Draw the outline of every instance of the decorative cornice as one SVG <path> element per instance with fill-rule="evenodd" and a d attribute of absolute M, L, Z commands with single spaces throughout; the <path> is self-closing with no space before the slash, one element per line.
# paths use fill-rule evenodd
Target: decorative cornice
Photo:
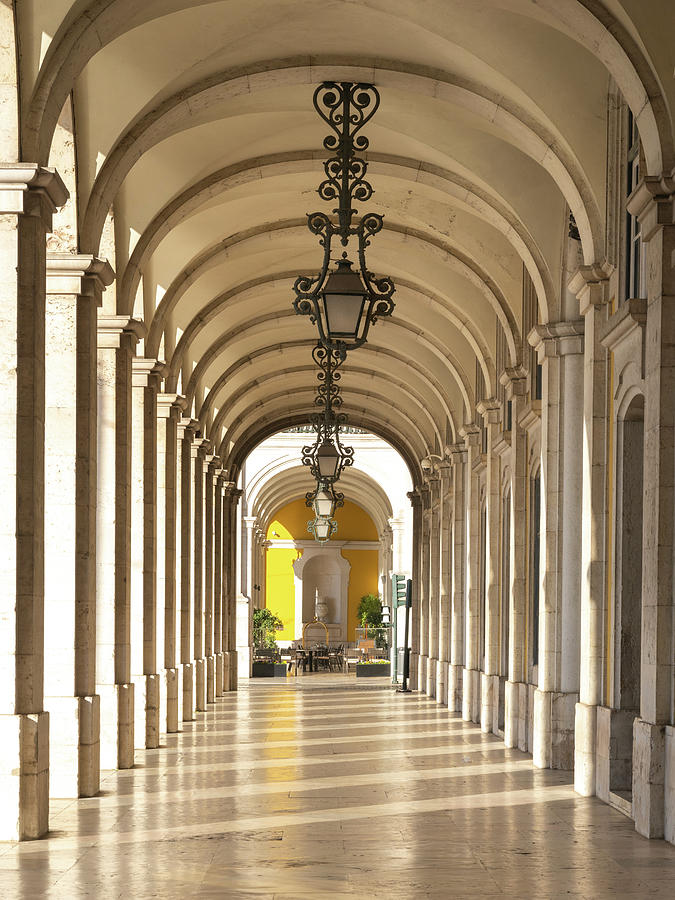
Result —
<path fill-rule="evenodd" d="M 638 329 L 644 330 L 647 318 L 647 301 L 643 299 L 630 299 L 620 305 L 618 309 L 599 330 L 598 337 L 601 344 L 613 353 L 620 343 L 631 333 Z"/>
<path fill-rule="evenodd" d="M 114 281 L 114 272 L 108 261 L 89 254 L 48 253 L 46 263 L 46 293 L 50 295 L 80 297 L 90 297 L 100 304 L 102 292 Z"/>
<path fill-rule="evenodd" d="M 69 192 L 57 171 L 53 168 L 40 166 L 34 163 L 10 163 L 0 165 L 0 214 L 29 212 L 26 208 L 26 194 L 39 194 L 43 201 L 43 213 L 48 218 L 66 203 L 69 197 Z"/>
<path fill-rule="evenodd" d="M 134 347 L 139 340 L 146 338 L 147 330 L 145 324 L 141 321 L 128 316 L 103 314 L 99 312 L 97 318 L 97 327 L 98 347 L 102 349 L 118 349 L 121 345 L 122 336 L 127 335 L 132 339 Z"/>

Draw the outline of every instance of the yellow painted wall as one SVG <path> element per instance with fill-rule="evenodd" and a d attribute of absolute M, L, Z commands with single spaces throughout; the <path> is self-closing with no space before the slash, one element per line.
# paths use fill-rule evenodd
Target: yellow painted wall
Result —
<path fill-rule="evenodd" d="M 291 640 L 295 637 L 294 632 L 295 607 L 293 562 L 299 553 L 295 549 L 269 548 L 266 555 L 266 605 L 284 622 L 284 629 L 276 634 L 279 640 Z M 348 598 L 347 640 L 355 640 L 354 628 L 358 625 L 356 611 L 362 594 L 378 592 L 378 550 L 343 550 L 342 554 L 351 564 Z M 277 512 L 267 531 L 267 540 L 307 540 L 311 537 L 306 528 L 308 520 L 312 517 L 312 512 L 305 504 L 304 498 L 290 502 Z M 345 499 L 345 505 L 335 513 L 339 528 L 334 539 L 360 541 L 374 541 L 378 539 L 377 530 L 370 516 L 359 506 Z"/>

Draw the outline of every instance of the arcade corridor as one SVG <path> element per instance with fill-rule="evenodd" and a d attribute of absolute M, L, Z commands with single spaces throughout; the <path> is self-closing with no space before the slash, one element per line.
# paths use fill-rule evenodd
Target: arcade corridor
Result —
<path fill-rule="evenodd" d="M 49 838 L 1 848 L 0 857 L 0 895 L 4 899 L 97 897 L 228 898 L 408 898 L 589 898 L 672 898 L 675 847 L 663 841 L 649 841 L 637 835 L 630 820 L 596 799 L 574 794 L 571 773 L 532 768 L 530 758 L 421 694 L 398 695 L 385 685 L 361 689 L 345 677 L 299 678 L 294 686 L 250 682 L 218 699 L 198 721 L 184 724 L 183 733 L 167 735 L 161 748 L 146 751 L 136 769 L 105 773 L 99 797 L 53 803 Z"/>

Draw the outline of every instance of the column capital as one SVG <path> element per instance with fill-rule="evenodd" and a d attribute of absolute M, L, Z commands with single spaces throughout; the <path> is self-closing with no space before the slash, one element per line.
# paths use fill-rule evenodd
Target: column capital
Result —
<path fill-rule="evenodd" d="M 224 500 L 235 507 L 244 491 L 240 489 L 236 488 L 236 483 L 231 481 L 224 484 Z"/>
<path fill-rule="evenodd" d="M 641 227 L 642 241 L 649 241 L 661 227 L 675 224 L 675 179 L 661 176 L 645 176 L 640 181 L 628 199 L 626 206 L 629 213 L 637 217 Z"/>
<path fill-rule="evenodd" d="M 141 387 L 152 386 L 154 381 L 162 378 L 166 370 L 166 364 L 155 359 L 142 357 L 134 357 L 132 360 L 132 387 Z"/>
<path fill-rule="evenodd" d="M 208 466 L 209 474 L 216 478 L 217 473 L 221 468 L 221 461 L 219 456 L 215 454 L 210 454 L 206 456 L 206 461 Z"/>
<path fill-rule="evenodd" d="M 519 365 L 515 367 L 507 367 L 500 376 L 499 381 L 506 390 L 507 399 L 511 399 L 515 396 L 526 396 L 527 392 L 527 372 L 524 367 Z"/>
<path fill-rule="evenodd" d="M 198 420 L 183 417 L 177 422 L 178 434 L 178 438 L 181 439 L 186 436 L 191 441 L 199 426 Z"/>
<path fill-rule="evenodd" d="M 46 230 L 51 231 L 53 214 L 67 202 L 70 194 L 57 171 L 53 168 L 40 166 L 35 163 L 9 163 L 0 166 L 0 214 L 23 214 L 41 217 Z"/>
<path fill-rule="evenodd" d="M 126 334 L 132 341 L 134 347 L 139 340 L 146 338 L 147 330 L 145 324 L 141 321 L 128 316 L 118 315 L 103 315 L 99 312 L 97 319 L 98 345 L 99 349 L 119 349 L 122 339 Z"/>
<path fill-rule="evenodd" d="M 476 405 L 476 410 L 483 416 L 487 423 L 492 424 L 498 424 L 501 419 L 501 403 L 495 398 L 487 398 L 479 401 Z"/>
<path fill-rule="evenodd" d="M 451 459 L 452 466 L 454 466 L 463 464 L 466 460 L 466 447 L 464 443 L 459 442 L 454 444 L 449 445 L 445 448 L 446 452 Z"/>
<path fill-rule="evenodd" d="M 416 489 L 407 493 L 407 497 L 409 498 L 411 505 L 413 509 L 417 508 L 421 508 L 422 502 L 422 498 L 420 493 L 420 489 L 418 486 Z"/>
<path fill-rule="evenodd" d="M 185 409 L 186 403 L 185 398 L 180 395 L 173 393 L 168 393 L 160 392 L 157 396 L 157 413 L 158 417 L 167 419 L 173 414 L 180 414 Z"/>
<path fill-rule="evenodd" d="M 580 312 L 583 317 L 591 308 L 601 306 L 607 303 L 609 299 L 609 280 L 613 267 L 608 264 L 581 266 L 570 280 L 568 287 L 571 293 L 575 294 L 580 303 Z"/>
<path fill-rule="evenodd" d="M 232 485 L 235 483 L 227 481 L 228 475 L 226 468 L 220 468 L 216 473 L 216 482 L 219 488 L 225 493 L 228 489 L 228 485 Z"/>
<path fill-rule="evenodd" d="M 102 292 L 113 282 L 115 274 L 108 261 L 89 254 L 47 253 L 46 264 L 46 295 L 88 297 L 94 300 L 100 306 Z"/>
<path fill-rule="evenodd" d="M 539 364 L 547 357 L 560 357 L 573 354 L 584 354 L 584 336 L 585 324 L 583 319 L 576 320 L 535 325 L 527 335 L 527 339 L 530 345 L 536 350 Z"/>
<path fill-rule="evenodd" d="M 242 516 L 242 520 L 246 526 L 247 529 L 252 529 L 256 526 L 257 522 L 257 516 Z"/>
<path fill-rule="evenodd" d="M 464 439 L 464 443 L 467 450 L 473 446 L 478 446 L 480 442 L 480 428 L 473 423 L 467 423 L 459 429 L 459 435 Z"/>
<path fill-rule="evenodd" d="M 195 436 L 192 442 L 191 451 L 195 458 L 199 457 L 202 462 L 205 462 L 207 455 L 211 449 L 211 443 L 208 438 L 203 437 L 199 431 L 196 433 L 200 436 Z"/>

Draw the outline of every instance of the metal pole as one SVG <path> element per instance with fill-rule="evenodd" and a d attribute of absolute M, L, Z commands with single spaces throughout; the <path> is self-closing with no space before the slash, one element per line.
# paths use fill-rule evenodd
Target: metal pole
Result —
<path fill-rule="evenodd" d="M 408 646 L 409 636 L 409 626 L 410 612 L 412 604 L 412 580 L 408 578 L 406 586 L 405 621 L 403 672 L 403 679 L 402 686 L 398 692 L 411 692 L 407 685 L 409 674 L 409 658 L 410 651 Z"/>

